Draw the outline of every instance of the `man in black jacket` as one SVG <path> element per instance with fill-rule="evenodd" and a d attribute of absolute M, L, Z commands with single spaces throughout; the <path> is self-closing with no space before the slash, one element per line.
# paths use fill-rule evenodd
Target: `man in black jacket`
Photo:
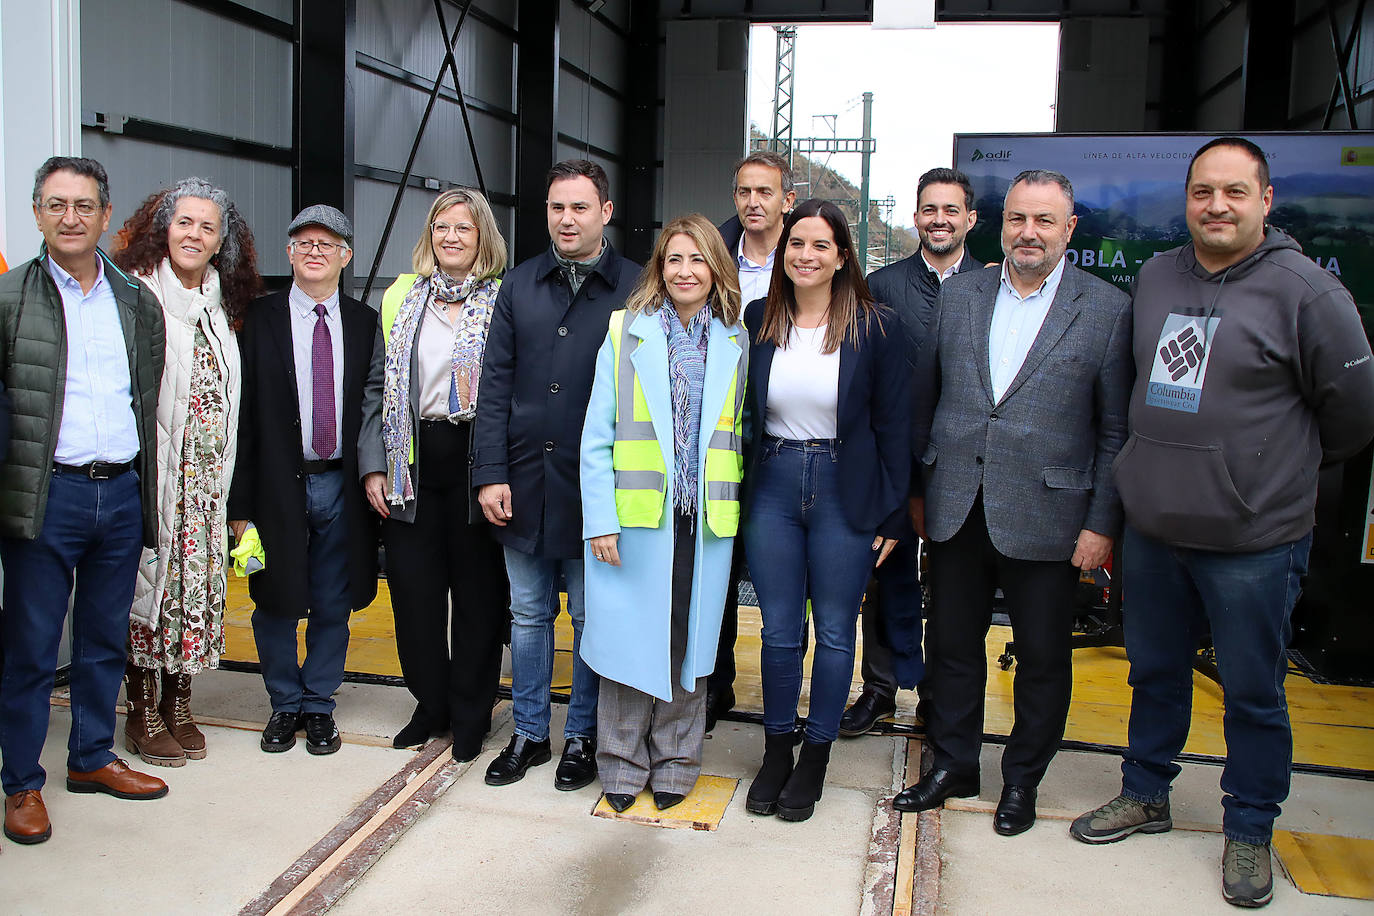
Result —
<path fill-rule="evenodd" d="M 555 786 L 563 791 L 581 788 L 595 779 L 597 677 L 579 656 L 583 616 L 583 546 L 579 480 L 579 451 L 581 431 L 593 382 L 596 355 L 606 335 L 611 311 L 621 308 L 635 283 L 641 266 L 621 257 L 603 236 L 613 211 L 605 170 L 586 159 L 555 163 L 548 176 L 547 212 L 552 248 L 508 271 L 503 281 L 490 325 L 482 371 L 471 478 L 483 512 L 504 548 L 512 596 L 512 656 L 514 737 L 485 773 L 488 785 L 505 785 L 522 779 L 529 767 L 550 761 L 550 689 L 559 576 L 565 581 L 574 633 L 572 688 Z"/>
<path fill-rule="evenodd" d="M 168 793 L 164 781 L 132 770 L 113 754 L 115 709 L 124 666 L 130 609 L 142 547 L 157 544 L 156 404 L 164 357 L 164 319 L 159 302 L 147 288 L 121 272 L 97 247 L 112 212 L 105 169 L 95 159 L 52 157 L 38 169 L 33 190 L 33 213 L 45 243 L 37 257 L 0 277 L 0 376 L 15 408 L 14 436 L 0 470 L 0 555 L 5 569 L 3 631 L 6 659 L 0 687 L 0 777 L 5 795 L 4 834 L 15 842 L 34 845 L 50 838 L 51 826 L 41 794 L 47 776 L 39 760 L 48 732 L 53 675 L 69 606 L 72 614 L 71 729 L 66 786 L 71 792 L 101 792 L 125 799 L 153 799 Z"/>
<path fill-rule="evenodd" d="M 339 276 L 351 257 L 352 227 L 345 215 L 331 206 L 316 205 L 305 208 L 287 227 L 293 282 L 287 289 L 258 299 L 249 308 L 239 335 L 243 372 L 237 462 L 227 508 L 232 529 L 241 540 L 250 521 L 256 527 L 264 553 L 264 568 L 249 577 L 254 637 L 273 712 L 259 742 L 263 752 L 289 751 L 303 726 L 310 754 L 330 754 L 342 744 L 333 715 L 335 694 L 343 679 L 351 612 L 369 605 L 377 592 L 377 516 L 369 508 L 358 472 L 357 450 L 362 396 L 378 324 L 375 311 L 339 291 Z M 305 661 L 298 665 L 296 633 L 300 618 L 307 618 Z"/>
<path fill-rule="evenodd" d="M 867 279 L 874 298 L 899 312 L 907 342 L 907 360 L 914 370 L 942 281 L 955 274 L 981 265 L 966 251 L 965 238 L 977 219 L 971 182 L 961 171 L 938 167 L 923 174 L 918 181 L 918 199 L 913 218 L 921 245 L 915 254 L 871 273 Z M 877 570 L 863 606 L 862 692 L 841 719 L 840 734 L 848 738 L 866 733 L 881 719 L 895 713 L 895 693 L 898 687 L 914 687 L 923 677 L 921 598 L 916 539 L 903 539 L 887 562 Z"/>

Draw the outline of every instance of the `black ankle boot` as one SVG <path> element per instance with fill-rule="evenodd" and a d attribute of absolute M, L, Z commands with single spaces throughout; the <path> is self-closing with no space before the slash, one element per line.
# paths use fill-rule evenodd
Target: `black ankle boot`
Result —
<path fill-rule="evenodd" d="M 746 800 L 746 810 L 753 814 L 770 815 L 776 811 L 779 795 L 793 771 L 793 758 L 794 736 L 790 732 L 777 735 L 765 734 L 765 750 L 761 767 L 752 782 Z"/>
<path fill-rule="evenodd" d="M 816 803 L 821 796 L 831 748 L 831 742 L 815 743 L 808 740 L 803 743 L 796 766 L 777 799 L 777 814 L 782 819 L 790 821 L 804 821 L 812 815 Z"/>

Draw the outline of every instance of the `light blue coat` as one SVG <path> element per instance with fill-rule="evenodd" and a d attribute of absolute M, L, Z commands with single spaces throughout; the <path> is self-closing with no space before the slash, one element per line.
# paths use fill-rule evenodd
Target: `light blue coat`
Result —
<path fill-rule="evenodd" d="M 671 703 L 670 628 L 674 517 L 671 476 L 674 465 L 674 442 L 666 336 L 657 314 L 634 316 L 628 330 L 640 340 L 629 356 L 636 371 L 670 479 L 658 528 L 621 528 L 615 509 L 612 453 L 615 431 L 615 358 L 609 333 L 598 353 L 594 382 L 581 440 L 580 482 L 585 539 L 619 532 L 620 568 L 595 560 L 585 543 L 585 620 L 580 655 L 599 675 Z M 684 690 L 693 691 L 696 680 L 713 672 L 735 539 L 715 537 L 705 522 L 705 463 L 709 438 L 726 405 L 727 392 L 748 338 L 742 325 L 729 329 L 714 315 L 709 329 L 698 448 L 698 505 L 692 593 L 686 651 L 679 679 Z"/>

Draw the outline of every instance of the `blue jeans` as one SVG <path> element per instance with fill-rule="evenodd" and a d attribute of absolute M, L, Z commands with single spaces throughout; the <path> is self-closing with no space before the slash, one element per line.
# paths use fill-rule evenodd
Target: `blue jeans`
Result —
<path fill-rule="evenodd" d="M 564 732 L 565 738 L 594 738 L 597 732 L 596 713 L 600 680 L 581 657 L 580 647 L 584 621 L 584 568 L 582 559 L 562 559 L 533 556 L 506 546 L 504 551 L 511 590 L 512 629 L 511 640 L 513 716 L 516 734 L 534 741 L 548 740 L 550 724 L 550 691 L 554 654 L 554 622 L 559 610 L 557 577 L 560 570 L 565 578 L 574 636 L 572 651 L 573 671 L 572 686 Z"/>
<path fill-rule="evenodd" d="M 1223 832 L 1230 839 L 1250 843 L 1267 843 L 1290 786 L 1292 739 L 1284 689 L 1292 613 L 1307 566 L 1311 535 L 1258 552 L 1226 553 L 1171 547 L 1127 527 L 1123 549 L 1124 627 L 1133 693 L 1129 729 L 1129 746 L 1123 761 L 1123 794 L 1140 802 L 1162 803 L 1180 767 L 1173 760 L 1183 747 L 1189 731 L 1193 691 L 1191 663 L 1200 637 L 1210 627 L 1225 699 L 1224 730 L 1228 757 L 1220 780 L 1224 796 Z"/>
<path fill-rule="evenodd" d="M 855 627 L 863 594 L 877 556 L 871 548 L 876 533 L 855 530 L 846 518 L 839 498 L 837 454 L 832 440 L 783 440 L 766 437 L 755 475 L 752 498 L 744 533 L 747 557 L 762 616 L 761 670 L 766 734 L 784 734 L 794 729 L 801 687 L 806 600 L 810 598 L 816 639 L 805 738 L 816 743 L 835 741 L 853 676 Z"/>
<path fill-rule="evenodd" d="M 72 603 L 71 726 L 67 767 L 78 772 L 94 771 L 114 761 L 113 745 L 118 694 L 125 667 L 129 620 L 143 538 L 139 475 L 134 470 L 104 481 L 76 474 L 54 471 L 49 489 L 43 526 L 33 540 L 6 538 L 0 543 L 5 572 L 3 613 L 0 617 L 6 656 L 0 691 L 0 782 L 6 795 L 43 787 L 46 774 L 39 761 L 49 726 L 50 700 L 60 643 L 75 578 L 75 595 Z"/>
<path fill-rule="evenodd" d="M 271 609 L 256 608 L 251 618 L 262 674 L 274 713 L 332 713 L 335 707 L 334 694 L 342 683 L 350 632 L 351 601 L 349 596 L 348 539 L 343 497 L 344 471 L 338 470 L 305 476 L 308 537 L 307 571 L 310 602 L 305 634 L 306 652 L 304 663 L 298 663 L 296 635 L 299 621 L 294 616 L 274 614 Z"/>

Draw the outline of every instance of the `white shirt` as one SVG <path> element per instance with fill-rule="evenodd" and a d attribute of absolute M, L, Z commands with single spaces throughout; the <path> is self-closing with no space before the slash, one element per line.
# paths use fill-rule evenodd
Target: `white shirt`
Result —
<path fill-rule="evenodd" d="M 770 286 L 775 257 L 775 248 L 770 250 L 765 262 L 761 265 L 754 262 L 744 254 L 744 245 L 745 235 L 741 234 L 740 240 L 737 246 L 737 263 L 742 305 L 746 305 L 756 299 L 766 297 Z"/>
<path fill-rule="evenodd" d="M 826 324 L 813 329 L 793 327 L 786 348 L 776 348 L 771 365 L 765 417 L 765 432 L 773 437 L 796 440 L 836 438 L 840 350 L 827 354 L 821 352 L 826 332 Z"/>
<path fill-rule="evenodd" d="M 1035 292 L 1023 298 L 1014 288 L 1008 276 L 1008 268 L 1004 261 L 989 334 L 989 367 L 995 402 L 999 402 L 1021 368 L 1053 302 L 1064 271 L 1063 257 Z"/>
<path fill-rule="evenodd" d="M 962 261 L 962 257 L 954 262 L 949 268 L 943 271 L 937 270 L 926 258 L 924 248 L 921 251 L 921 258 L 927 269 L 936 274 L 938 280 L 941 284 L 950 277 L 958 273 Z"/>
<path fill-rule="evenodd" d="M 303 453 L 305 460 L 326 460 L 342 456 L 343 335 L 338 289 L 323 302 L 326 309 L 325 322 L 330 334 L 333 353 L 335 426 L 335 451 L 330 455 L 318 455 L 312 446 L 313 394 L 312 369 L 313 334 L 318 317 L 314 311 L 316 302 L 293 283 L 289 293 L 293 356 L 295 367 Z"/>
<path fill-rule="evenodd" d="M 53 460 L 59 463 L 78 466 L 97 461 L 124 463 L 139 453 L 137 423 L 134 412 L 128 352 L 116 299 L 106 275 L 103 258 L 96 254 L 97 277 L 89 292 L 82 293 L 81 285 L 49 256 L 43 261 L 61 296 L 66 328 L 67 365 L 61 418 Z"/>

